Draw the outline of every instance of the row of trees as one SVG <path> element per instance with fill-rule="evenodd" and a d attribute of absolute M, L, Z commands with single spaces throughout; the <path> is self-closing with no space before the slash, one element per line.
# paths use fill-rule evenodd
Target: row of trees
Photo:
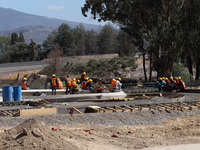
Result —
<path fill-rule="evenodd" d="M 0 63 L 11 62 L 15 62 L 30 61 L 39 60 L 43 59 L 43 50 L 41 46 L 41 45 L 36 44 L 32 39 L 30 43 L 31 44 L 27 44 L 24 39 L 22 32 L 20 32 L 19 37 L 17 33 L 12 33 L 11 36 L 1 36 L 0 39 Z"/>
<path fill-rule="evenodd" d="M 200 4 L 200 0 L 170 0 L 166 1 L 162 0 L 111 0 L 100 0 L 94 3 L 93 0 L 87 0 L 82 8 L 83 15 L 87 17 L 87 13 L 91 13 L 94 19 L 98 19 L 100 21 L 111 21 L 114 23 L 119 25 L 121 30 L 128 34 L 132 39 L 132 41 L 136 46 L 143 54 L 143 57 L 146 53 L 150 59 L 150 73 L 149 80 L 151 80 L 152 69 L 155 69 L 158 73 L 159 76 L 164 76 L 171 75 L 174 63 L 177 62 L 181 62 L 188 66 L 189 71 L 192 76 L 193 74 L 193 67 L 197 68 L 196 69 L 196 79 L 199 79 L 200 73 Z M 145 67 L 145 58 L 143 62 L 144 70 L 145 80 L 147 80 L 147 75 Z"/>
<path fill-rule="evenodd" d="M 47 53 L 52 50 L 56 43 L 63 49 L 63 56 L 82 55 L 103 54 L 119 53 L 121 55 L 119 56 L 134 55 L 136 50 L 136 49 L 134 45 L 125 34 L 123 31 L 119 31 L 115 29 L 112 25 L 108 23 L 104 26 L 99 28 L 99 31 L 91 30 L 85 30 L 83 25 L 81 24 L 75 28 L 74 29 L 70 28 L 67 24 L 63 24 L 58 28 L 59 29 L 54 31 L 46 38 L 48 39 L 44 41 L 43 46 L 44 49 Z"/>
<path fill-rule="evenodd" d="M 102 27 L 99 27 L 99 31 L 91 30 L 85 30 L 83 25 L 81 24 L 75 28 L 70 28 L 67 24 L 63 24 L 58 27 L 58 29 L 49 34 L 47 38 L 42 45 L 37 44 L 32 40 L 28 45 L 25 41 L 22 33 L 18 34 L 13 32 L 11 36 L 0 36 L 0 62 L 15 62 L 28 61 L 41 60 L 48 57 L 50 52 L 55 50 L 59 46 L 62 50 L 62 56 L 70 56 L 85 55 L 102 54 L 106 54 L 119 53 L 120 56 L 131 56 L 135 55 L 136 49 L 134 45 L 131 41 L 127 36 L 125 32 L 117 30 L 109 23 Z"/>

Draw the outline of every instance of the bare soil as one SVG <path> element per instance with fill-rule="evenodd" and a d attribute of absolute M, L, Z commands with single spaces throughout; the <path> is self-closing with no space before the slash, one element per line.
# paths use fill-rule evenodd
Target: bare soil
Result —
<path fill-rule="evenodd" d="M 191 115 L 189 116 L 184 116 L 177 118 L 171 118 L 163 121 L 163 123 L 155 126 L 149 125 L 122 126 L 119 127 L 115 126 L 109 126 L 97 124 L 81 124 L 69 125 L 47 126 L 42 122 L 35 118 L 29 119 L 23 123 L 10 129 L 4 130 L 0 135 L 1 139 L 0 144 L 0 149 L 14 149 L 18 150 L 25 149 L 48 149 L 52 150 L 59 149 L 65 149 L 69 150 L 73 149 L 80 150 L 100 150 L 104 149 L 111 150 L 115 149 L 120 150 L 129 149 L 133 150 L 136 149 L 140 149 L 157 146 L 162 146 L 183 144 L 196 143 L 200 142 L 200 115 Z M 55 132 L 51 129 L 56 126 L 57 130 Z M 113 134 L 117 134 L 119 137 L 113 137 Z M 23 131 L 24 129 L 27 133 Z"/>

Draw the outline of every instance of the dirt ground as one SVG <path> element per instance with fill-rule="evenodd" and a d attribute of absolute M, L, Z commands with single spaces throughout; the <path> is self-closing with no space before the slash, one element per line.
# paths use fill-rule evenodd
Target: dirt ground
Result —
<path fill-rule="evenodd" d="M 141 149 L 158 146 L 159 147 L 171 145 L 187 144 L 196 143 L 200 143 L 200 115 L 192 115 L 190 116 L 183 116 L 179 118 L 172 118 L 165 120 L 160 124 L 155 126 L 149 125 L 123 126 L 118 127 L 114 126 L 108 126 L 97 124 L 81 124 L 71 125 L 49 126 L 46 125 L 42 122 L 35 118 L 29 119 L 23 123 L 19 125 L 12 128 L 8 129 L 1 128 L 1 134 L 0 149 L 4 150 L 11 149 L 19 150 L 26 149 L 64 149 L 69 150 L 73 149 L 80 150 L 100 150 L 104 149 L 111 150 L 115 149 L 118 150 L 130 149 L 132 150 L 137 149 Z M 57 130 L 52 130 L 55 126 Z"/>

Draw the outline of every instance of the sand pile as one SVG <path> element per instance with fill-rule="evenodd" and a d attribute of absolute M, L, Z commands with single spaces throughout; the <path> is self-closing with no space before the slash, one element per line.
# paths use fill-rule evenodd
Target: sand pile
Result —
<path fill-rule="evenodd" d="M 11 149 L 19 150 L 24 149 L 46 149 L 50 150 L 61 149 L 66 149 L 72 150 L 70 149 L 75 149 L 77 150 L 78 148 L 62 138 L 62 136 L 60 132 L 54 131 L 49 127 L 47 126 L 42 122 L 35 118 L 34 118 L 27 120 L 21 124 L 9 130 L 5 130 L 0 136 L 1 140 L 0 141 L 0 148 L 1 150 L 6 149 L 6 150 Z"/>

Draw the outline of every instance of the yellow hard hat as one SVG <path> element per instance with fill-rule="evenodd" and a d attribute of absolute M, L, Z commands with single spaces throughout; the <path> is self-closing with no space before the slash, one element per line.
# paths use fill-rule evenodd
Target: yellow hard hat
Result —
<path fill-rule="evenodd" d="M 60 78 L 57 78 L 57 80 L 60 80 Z"/>
<path fill-rule="evenodd" d="M 86 73 L 87 72 L 83 72 L 84 76 Z"/>
<path fill-rule="evenodd" d="M 74 81 L 77 79 L 73 78 L 73 82 Z"/>
<path fill-rule="evenodd" d="M 88 80 L 89 78 L 90 77 L 86 77 L 85 80 Z"/>
<path fill-rule="evenodd" d="M 112 79 L 112 81 L 115 81 L 115 79 Z"/>
<path fill-rule="evenodd" d="M 73 86 L 77 85 L 76 84 L 76 82 L 73 82 Z"/>
<path fill-rule="evenodd" d="M 170 77 L 171 81 L 173 78 L 174 77 Z"/>
<path fill-rule="evenodd" d="M 80 83 L 80 80 L 77 80 L 78 83 Z"/>
<path fill-rule="evenodd" d="M 168 80 L 167 76 L 165 79 L 166 80 Z"/>
<path fill-rule="evenodd" d="M 179 81 L 181 78 L 182 77 L 178 77 Z"/>
<path fill-rule="evenodd" d="M 27 78 L 23 78 L 23 80 L 27 80 Z"/>
<path fill-rule="evenodd" d="M 121 81 L 121 78 L 119 76 L 118 79 L 119 80 Z"/>
<path fill-rule="evenodd" d="M 52 77 L 55 77 L 57 75 L 53 74 L 52 73 Z"/>
<path fill-rule="evenodd" d="M 162 77 L 163 80 L 165 80 L 165 77 Z"/>
<path fill-rule="evenodd" d="M 91 82 L 92 82 L 92 79 L 88 80 Z"/>
<path fill-rule="evenodd" d="M 163 79 L 160 77 L 159 80 L 160 81 Z"/>

